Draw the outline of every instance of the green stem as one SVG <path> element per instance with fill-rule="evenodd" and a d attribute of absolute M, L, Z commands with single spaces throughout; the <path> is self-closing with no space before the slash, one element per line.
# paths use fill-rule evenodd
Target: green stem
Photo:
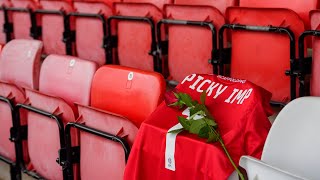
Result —
<path fill-rule="evenodd" d="M 218 138 L 218 140 L 222 147 L 225 152 L 225 153 L 227 156 L 232 165 L 237 172 L 241 180 L 244 180 L 245 179 L 244 176 L 238 168 L 236 164 L 234 162 L 227 149 L 223 141 L 223 140 L 218 132 L 211 126 L 207 124 L 211 129 L 214 134 L 215 132 L 215 134 Z M 212 116 L 208 110 L 206 108 L 206 113 L 208 113 L 207 115 L 211 116 L 212 118 Z"/>
<path fill-rule="evenodd" d="M 217 131 L 213 129 L 214 133 L 217 135 L 218 135 L 218 141 L 219 141 L 227 156 L 229 160 L 233 166 L 234 168 L 237 172 L 241 180 L 244 180 L 245 179 L 243 175 L 240 170 L 239 170 L 237 166 L 234 162 L 227 149 L 222 139 L 218 133 L 217 132 Z"/>
<path fill-rule="evenodd" d="M 241 180 L 245 180 L 244 176 L 238 168 L 236 164 L 235 164 L 226 147 L 223 141 L 223 140 L 220 135 L 216 130 L 217 129 L 213 129 L 215 128 L 211 126 L 205 121 L 205 124 L 206 122 L 207 126 L 209 126 L 211 130 L 216 136 L 217 138 L 218 136 L 218 140 L 222 147 L 225 152 L 225 153 L 227 156 L 232 165 L 237 172 Z M 204 104 L 204 111 L 206 112 L 204 112 L 211 120 L 211 117 L 214 122 L 213 118 L 211 114 L 208 110 Z M 192 115 L 189 119 L 192 120 L 195 116 L 200 114 L 201 111 L 198 112 Z M 184 103 L 185 105 L 187 104 L 185 103 Z M 190 108 L 192 108 L 191 106 Z"/>

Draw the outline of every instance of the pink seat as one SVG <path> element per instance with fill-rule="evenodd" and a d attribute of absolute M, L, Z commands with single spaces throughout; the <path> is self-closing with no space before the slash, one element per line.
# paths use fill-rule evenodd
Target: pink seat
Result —
<path fill-rule="evenodd" d="M 40 56 L 42 49 L 42 44 L 40 41 L 32 40 L 13 40 L 6 44 L 1 53 L 0 60 L 0 96 L 8 99 L 12 101 L 14 106 L 18 103 L 23 103 L 26 101 L 25 94 L 23 89 L 26 88 L 33 89 L 37 89 L 38 87 L 40 64 Z M 10 135 L 10 129 L 13 125 L 12 124 L 12 114 L 10 107 L 2 101 L 0 103 L 0 125 L 0 155 L 5 157 L 9 159 L 15 163 L 16 159 L 14 145 L 9 139 Z M 24 160 L 28 163 L 27 153 L 28 155 L 26 143 L 24 143 L 25 150 L 24 153 Z M 25 114 L 21 114 L 21 124 L 24 125 L 27 123 Z"/>
<path fill-rule="evenodd" d="M 2 49 L 1 56 L 0 69 L 1 67 L 0 75 L 0 79 L 4 82 L 17 85 L 24 88 L 38 89 L 39 85 L 40 59 L 43 44 L 39 41 L 35 40 L 13 40 Z"/>
<path fill-rule="evenodd" d="M 49 55 L 44 61 L 41 70 L 39 92 L 28 90 L 26 91 L 26 95 L 29 101 L 29 104 L 33 107 L 58 116 L 65 125 L 68 122 L 74 122 L 78 116 L 77 110 L 74 105 L 74 101 L 85 105 L 89 105 L 90 99 L 90 90 L 92 78 L 95 72 L 97 67 L 95 63 L 69 56 L 53 55 Z M 63 179 L 63 174 L 61 168 L 56 162 L 56 158 L 58 157 L 58 151 L 61 147 L 60 144 L 58 126 L 56 122 L 52 119 L 32 112 L 28 112 L 28 140 L 30 160 L 36 172 L 46 179 Z M 78 144 L 78 141 L 75 130 L 72 142 L 74 145 Z M 38 132 L 40 128 L 42 131 Z"/>
<path fill-rule="evenodd" d="M 155 31 L 151 27 L 150 23 L 139 21 L 126 21 L 124 20 L 117 23 L 118 48 L 118 58 L 119 64 L 124 66 L 141 69 L 141 70 L 154 71 L 156 67 L 155 66 L 156 57 L 152 56 L 152 52 L 156 50 L 152 43 L 157 40 L 151 36 Z M 133 16 L 138 17 L 151 18 L 154 22 L 153 26 L 155 26 L 158 21 L 163 18 L 163 10 L 164 4 L 170 4 L 174 1 L 170 0 L 156 0 L 152 1 L 140 0 L 125 0 L 124 3 L 116 3 L 115 6 L 116 16 Z"/>
<path fill-rule="evenodd" d="M 108 28 L 103 26 L 101 19 L 97 18 L 87 17 L 75 17 L 76 43 L 76 53 L 78 57 L 92 61 L 96 62 L 100 67 L 106 63 L 106 53 L 104 47 L 103 49 L 104 35 L 103 28 Z M 102 14 L 106 18 L 113 14 L 112 5 L 113 2 L 118 2 L 119 0 L 100 1 L 98 0 L 94 1 L 90 0 L 78 0 L 74 2 L 74 7 L 78 13 L 95 14 L 97 15 Z"/>
<path fill-rule="evenodd" d="M 295 89 L 295 87 L 291 87 L 295 81 L 294 76 L 290 77 L 285 75 L 285 71 L 290 70 L 290 59 L 295 59 L 297 52 L 297 41 L 299 36 L 304 30 L 304 24 L 300 17 L 296 13 L 291 10 L 285 9 L 259 8 L 238 8 L 234 7 L 227 10 L 227 15 L 230 23 L 233 24 L 247 25 L 249 30 L 240 30 L 232 31 L 231 73 L 230 73 L 233 78 L 246 79 L 263 87 L 272 93 L 272 101 L 286 104 L 293 98 L 290 94 L 290 91 Z M 284 30 L 282 34 L 274 32 L 256 31 L 257 30 L 256 26 L 260 26 L 267 27 L 271 26 L 276 27 L 289 28 L 292 32 L 292 36 L 296 40 L 292 42 L 296 47 L 291 50 L 289 36 Z"/>
<path fill-rule="evenodd" d="M 24 9 L 27 11 L 25 12 L 13 11 L 11 12 L 12 16 L 13 28 L 13 35 L 15 39 L 32 39 L 32 37 L 30 35 L 31 21 L 30 14 L 28 11 L 28 9 L 30 9 L 34 10 L 39 8 L 39 4 L 35 1 L 31 0 L 13 0 L 11 1 L 14 8 L 19 8 Z"/>
<path fill-rule="evenodd" d="M 199 25 L 202 23 L 198 23 L 198 26 L 194 26 L 169 23 L 168 28 L 168 59 L 169 73 L 170 77 L 168 79 L 180 82 L 188 75 L 195 73 L 212 74 L 214 68 L 211 62 L 215 57 L 213 52 L 217 51 L 218 37 L 218 31 L 223 24 L 225 24 L 225 19 L 219 10 L 211 6 L 192 5 L 167 5 L 165 9 L 167 18 L 175 20 L 194 21 L 210 23 L 215 27 L 211 29 L 209 24 L 205 26 Z"/>
<path fill-rule="evenodd" d="M 219 10 L 220 10 L 222 14 L 225 14 L 226 9 L 231 6 L 238 6 L 239 4 L 239 0 L 175 0 L 175 4 L 186 5 L 196 5 L 196 6 L 200 5 L 211 6 L 215 7 Z"/>
<path fill-rule="evenodd" d="M 115 138 L 103 138 L 91 133 L 81 131 L 80 136 L 80 169 L 81 179 L 103 179 L 122 180 L 125 166 L 128 155 L 128 149 L 132 146 L 140 125 L 155 109 L 159 103 L 163 100 L 163 95 L 165 91 L 165 83 L 164 79 L 160 74 L 152 72 L 147 72 L 135 69 L 125 67 L 108 65 L 101 67 L 96 73 L 92 84 L 91 99 L 91 107 L 78 105 L 79 113 L 79 118 L 76 124 L 85 125 L 86 129 L 92 128 L 103 133 L 107 133 Z M 121 138 L 121 143 L 114 139 Z M 114 77 L 117 77 L 117 81 L 114 81 Z M 138 106 L 140 110 L 136 110 Z"/>
<path fill-rule="evenodd" d="M 62 40 L 63 39 L 64 25 L 64 20 L 62 15 L 44 13 L 41 16 L 42 38 L 42 40 L 44 44 L 44 53 L 47 54 L 58 54 L 65 55 L 66 53 L 66 49 L 65 45 Z M 45 10 L 56 11 L 63 11 L 67 13 L 74 11 L 72 6 L 72 2 L 70 1 L 52 0 L 40 0 L 41 9 Z"/>

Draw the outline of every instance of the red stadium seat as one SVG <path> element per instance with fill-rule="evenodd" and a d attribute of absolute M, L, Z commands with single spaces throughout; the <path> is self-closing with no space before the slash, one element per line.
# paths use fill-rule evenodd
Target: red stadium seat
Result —
<path fill-rule="evenodd" d="M 81 179 L 106 179 L 119 180 L 123 179 L 124 168 L 132 145 L 140 125 L 155 109 L 162 100 L 165 90 L 165 80 L 159 73 L 150 72 L 124 67 L 110 65 L 101 67 L 96 73 L 92 82 L 91 97 L 91 107 L 78 106 L 80 116 L 76 123 L 69 123 L 66 128 L 66 139 L 68 143 L 70 136 L 68 133 L 71 127 L 80 129 L 80 169 Z M 113 77 L 117 77 L 116 81 Z"/>
<path fill-rule="evenodd" d="M 144 0 L 125 0 L 124 3 L 116 3 L 115 6 L 116 16 L 119 18 L 113 17 L 113 18 L 118 20 L 117 25 L 117 30 L 118 44 L 117 48 L 118 52 L 118 58 L 119 64 L 125 66 L 150 71 L 160 71 L 158 66 L 162 67 L 162 63 L 158 64 L 156 54 L 156 48 L 155 25 L 159 20 L 163 18 L 163 13 L 162 11 L 164 4 L 168 4 L 172 3 L 172 0 L 148 1 Z M 131 19 L 129 22 L 128 18 Z"/>
<path fill-rule="evenodd" d="M 106 63 L 106 48 L 104 44 L 104 40 L 107 36 L 106 31 L 106 22 L 104 23 L 109 16 L 113 14 L 112 3 L 120 1 L 120 0 L 99 1 L 99 0 L 94 1 L 92 0 L 78 0 L 74 2 L 74 8 L 78 11 L 72 16 L 75 16 L 76 43 L 76 55 L 81 58 L 97 62 L 101 66 Z"/>
<path fill-rule="evenodd" d="M 13 143 L 9 140 L 10 134 L 10 129 L 13 125 L 12 114 L 12 108 L 18 103 L 24 103 L 26 100 L 24 90 L 24 88 L 33 89 L 37 89 L 38 87 L 39 76 L 40 66 L 40 57 L 42 50 L 42 44 L 40 41 L 30 40 L 12 40 L 4 47 L 1 53 L 0 62 L 0 95 L 1 99 L 0 108 L 0 156 L 8 160 L 12 163 L 16 161 L 15 147 Z M 26 114 L 21 114 L 21 124 L 26 126 Z M 24 150 L 24 159 L 28 164 L 28 160 L 27 156 L 28 152 Z M 27 151 L 26 141 L 23 144 Z"/>
<path fill-rule="evenodd" d="M 273 93 L 272 101 L 278 102 L 284 104 L 293 98 L 295 98 L 296 80 L 294 73 L 295 61 L 297 53 L 297 41 L 299 36 L 304 30 L 304 26 L 303 22 L 297 14 L 291 10 L 285 9 L 253 8 L 238 8 L 234 7 L 227 10 L 227 15 L 231 25 L 225 25 L 224 28 L 232 29 L 232 41 L 231 64 L 231 76 L 236 78 L 247 79 L 263 87 Z"/>
<path fill-rule="evenodd" d="M 125 67 L 111 66 L 105 66 L 100 68 L 95 75 L 91 91 L 91 106 L 100 109 L 122 115 L 123 116 L 129 119 L 138 127 L 153 111 L 162 100 L 162 97 L 165 90 L 165 83 L 162 76 L 159 74 L 155 74 L 152 72 L 146 72 Z M 144 110 L 142 111 L 137 111 L 137 108 Z M 114 81 L 114 77 L 117 77 L 117 81 Z"/>
<path fill-rule="evenodd" d="M 218 48 L 217 45 L 218 44 L 217 37 L 218 31 L 223 24 L 225 24 L 225 19 L 219 10 L 211 6 L 191 5 L 167 5 L 165 9 L 168 20 L 162 20 L 162 22 L 168 24 L 168 54 L 169 80 L 181 81 L 188 75 L 194 73 L 200 73 L 209 74 L 213 73 L 213 62 Z"/>
<path fill-rule="evenodd" d="M 31 20 L 30 14 L 29 10 L 34 10 L 39 8 L 39 6 L 38 2 L 31 0 L 12 0 L 12 9 L 8 9 L 11 11 L 13 26 L 13 35 L 15 39 L 32 39 L 30 32 L 31 26 L 32 28 L 32 23 L 34 23 L 36 23 L 36 18 L 33 19 L 33 22 Z M 33 32 L 34 34 L 37 32 Z"/>
<path fill-rule="evenodd" d="M 136 3 L 140 4 L 149 3 L 157 7 L 158 8 L 160 9 L 158 10 L 162 10 L 165 4 L 172 4 L 173 2 L 173 0 L 123 0 L 124 3 Z"/>
<path fill-rule="evenodd" d="M 206 5 L 213 6 L 220 10 L 224 15 L 227 8 L 227 7 L 234 6 L 238 6 L 239 4 L 239 0 L 175 0 L 175 4 L 188 5 Z"/>
<path fill-rule="evenodd" d="M 28 110 L 28 143 L 30 160 L 36 173 L 42 177 L 48 179 L 62 179 L 66 172 L 61 170 L 61 166 L 56 163 L 57 153 L 60 148 L 65 148 L 63 130 L 64 132 L 64 124 L 75 121 L 78 116 L 77 110 L 74 104 L 76 102 L 85 105 L 89 105 L 90 99 L 90 90 L 92 78 L 96 70 L 97 66 L 95 63 L 68 56 L 54 55 L 49 55 L 43 62 L 40 75 L 40 83 L 39 92 L 28 90 L 26 92 L 26 97 L 29 99 L 28 104 L 22 105 L 21 107 Z M 72 142 L 74 145 L 78 144 L 78 140 L 74 130 Z"/>
<path fill-rule="evenodd" d="M 73 11 L 72 3 L 69 1 L 47 0 L 40 0 L 41 9 L 35 11 L 35 13 L 41 15 L 41 23 L 40 23 L 42 31 L 41 38 L 44 44 L 44 53 L 47 54 L 59 54 L 63 55 L 67 54 L 65 45 L 62 40 L 63 39 L 64 25 L 64 14 L 66 14 Z M 51 14 L 54 13 L 56 14 Z M 71 51 L 72 53 L 72 48 Z"/>
<path fill-rule="evenodd" d="M 296 12 L 301 17 L 305 24 L 306 25 L 306 29 L 310 29 L 310 25 L 309 12 L 316 9 L 320 8 L 320 5 L 318 0 L 299 0 L 295 1 L 289 0 L 240 0 L 240 6 L 242 7 L 246 7 L 265 8 L 285 8 L 290 9 Z"/>

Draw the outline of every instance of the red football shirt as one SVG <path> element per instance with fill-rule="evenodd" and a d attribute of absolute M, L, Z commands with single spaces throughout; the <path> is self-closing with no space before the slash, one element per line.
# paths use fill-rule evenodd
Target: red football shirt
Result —
<path fill-rule="evenodd" d="M 219 143 L 208 144 L 205 139 L 201 139 L 194 135 L 184 132 L 178 134 L 175 146 L 175 166 L 176 170 L 172 171 L 165 168 L 165 156 L 166 136 L 167 132 L 170 128 L 178 123 L 177 116 L 181 116 L 183 110 L 177 110 L 166 106 L 163 102 L 150 117 L 146 122 L 142 124 L 131 152 L 125 173 L 125 179 L 130 180 L 140 180 L 184 179 L 206 179 L 223 180 L 227 179 L 234 169 L 225 154 Z M 188 93 L 194 100 L 199 100 L 202 92 L 207 91 L 206 105 L 218 124 L 218 128 L 229 152 L 237 164 L 242 155 L 249 155 L 260 159 L 266 137 L 271 126 L 268 116 L 273 113 L 269 104 L 271 98 L 271 94 L 262 88 L 248 81 L 229 78 L 221 76 L 211 75 L 198 75 L 194 74 L 185 78 L 176 89 L 180 92 Z"/>

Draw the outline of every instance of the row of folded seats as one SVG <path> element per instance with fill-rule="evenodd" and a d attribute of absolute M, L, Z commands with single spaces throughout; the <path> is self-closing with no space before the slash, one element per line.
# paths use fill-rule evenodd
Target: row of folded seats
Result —
<path fill-rule="evenodd" d="M 89 1 L 38 1 L 13 0 L 3 5 L 4 19 L 9 19 L 4 28 L 6 32 L 2 38 L 4 44 L 10 39 L 29 38 L 30 31 L 32 37 L 43 41 L 13 40 L 4 47 L 0 62 L 1 100 L 12 106 L 1 103 L 1 122 L 5 122 L 0 131 L 2 145 L 0 149 L 1 159 L 12 164 L 12 174 L 19 174 L 20 168 L 34 177 L 40 175 L 48 179 L 74 178 L 78 178 L 79 171 L 81 178 L 101 179 L 116 179 L 121 178 L 126 158 L 140 123 L 152 112 L 160 101 L 165 87 L 164 78 L 150 71 L 160 71 L 168 80 L 177 81 L 192 73 L 216 73 L 249 80 L 265 88 L 273 93 L 273 102 L 285 104 L 298 95 L 308 94 L 308 80 L 306 75 L 311 73 L 311 95 L 320 95 L 320 83 L 317 79 L 318 71 L 318 45 L 319 37 L 315 37 L 312 44 L 308 36 L 318 36 L 319 17 L 318 2 L 314 0 L 289 2 L 244 0 L 236 1 L 183 0 L 167 1 L 125 1 L 121 3 Z M 308 46 L 313 48 L 313 62 L 305 59 Z M 48 56 L 40 67 L 41 54 L 61 54 Z M 108 138 L 120 143 L 111 143 L 100 138 Z M 124 66 L 104 66 L 107 62 Z M 77 122 L 70 124 L 63 128 L 67 122 Z M 80 169 L 76 164 L 80 158 Z M 21 160 L 15 165 L 16 157 Z M 59 148 L 60 157 L 56 160 Z M 247 7 L 228 7 L 238 5 Z M 143 112 L 136 109 L 143 108 Z M 81 129 L 80 133 L 74 129 Z M 77 58 L 90 60 L 85 61 Z M 73 57 L 64 54 L 77 56 Z"/>
<path fill-rule="evenodd" d="M 289 2 L 285 1 L 223 0 L 216 1 L 204 0 L 199 1 L 185 0 L 133 0 L 111 1 L 56 1 L 42 0 L 38 1 L 24 0 L 12 0 L 2 7 L 5 17 L 10 20 L 5 24 L 3 36 L 7 35 L 10 38 L 30 38 L 29 35 L 44 42 L 44 54 L 66 54 L 93 61 L 100 66 L 104 64 L 118 64 L 143 70 L 162 72 L 166 79 L 175 84 L 191 73 L 215 73 L 249 80 L 265 88 L 273 93 L 272 100 L 276 103 L 285 104 L 296 97 L 296 94 L 308 94 L 307 85 L 308 80 L 304 79 L 307 71 L 305 67 L 310 61 L 302 61 L 302 56 L 306 56 L 306 49 L 313 47 L 309 38 L 301 46 L 300 61 L 298 51 L 298 38 L 305 31 L 315 27 L 318 23 L 315 17 L 311 22 L 308 14 L 313 9 L 312 14 L 318 14 L 318 0 L 313 0 Z M 317 87 L 317 83 L 313 83 L 311 93 Z M 9 25 L 12 18 L 13 26 Z M 313 64 L 314 69 L 318 66 Z"/>
<path fill-rule="evenodd" d="M 99 68 L 96 63 L 70 56 L 62 55 L 50 55 L 41 63 L 40 59 L 43 48 L 42 42 L 37 40 L 11 40 L 4 48 L 1 53 L 0 68 L 0 123 L 0 159 L 10 164 L 12 179 L 21 179 L 20 170 L 35 178 L 56 179 L 122 179 L 124 168 L 132 145 L 140 125 L 162 100 L 165 89 L 165 81 L 161 74 L 113 65 L 106 65 Z"/>

